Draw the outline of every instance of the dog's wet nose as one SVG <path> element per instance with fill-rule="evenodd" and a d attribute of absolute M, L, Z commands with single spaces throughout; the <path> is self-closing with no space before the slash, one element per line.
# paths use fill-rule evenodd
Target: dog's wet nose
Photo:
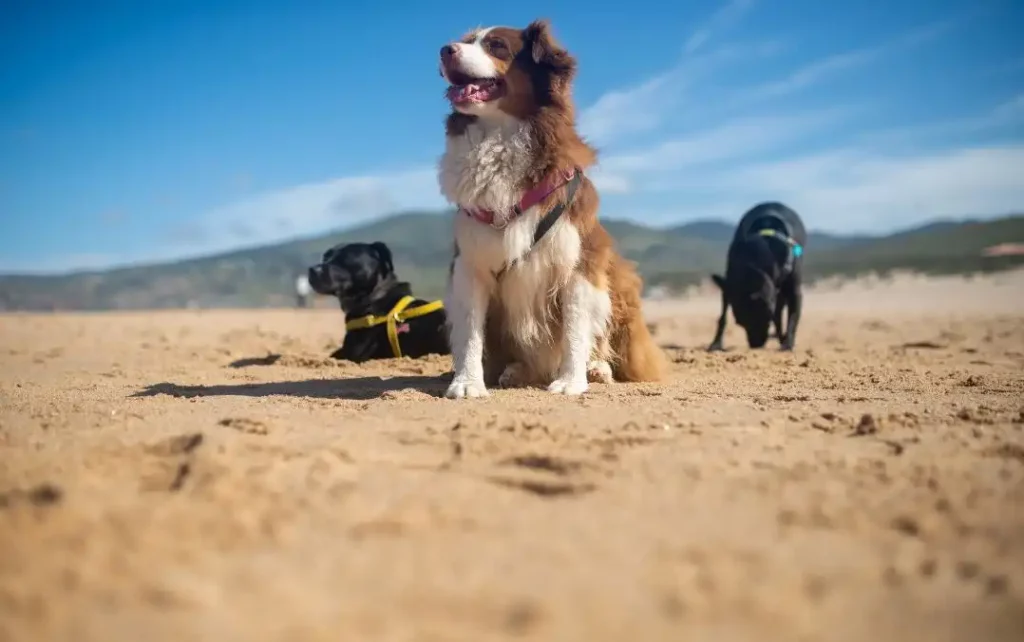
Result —
<path fill-rule="evenodd" d="M 322 266 L 313 266 L 308 269 L 307 279 L 311 282 L 317 280 L 320 275 L 322 271 Z"/>
<path fill-rule="evenodd" d="M 447 44 L 441 48 L 440 52 L 440 56 L 442 61 L 448 63 L 456 54 L 456 47 L 452 44 Z"/>

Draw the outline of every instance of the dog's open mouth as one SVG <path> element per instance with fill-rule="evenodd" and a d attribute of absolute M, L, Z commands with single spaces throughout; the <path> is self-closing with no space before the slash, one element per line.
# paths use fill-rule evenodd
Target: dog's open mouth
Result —
<path fill-rule="evenodd" d="M 447 91 L 447 96 L 450 101 L 455 104 L 483 103 L 495 100 L 503 96 L 505 92 L 505 85 L 503 80 L 499 78 L 471 78 L 458 73 L 450 76 L 451 85 Z"/>

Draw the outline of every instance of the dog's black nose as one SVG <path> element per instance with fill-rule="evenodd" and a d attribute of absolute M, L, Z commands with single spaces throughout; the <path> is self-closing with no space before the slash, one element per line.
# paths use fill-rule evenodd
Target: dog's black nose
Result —
<path fill-rule="evenodd" d="M 308 273 L 307 278 L 311 283 L 317 280 L 322 272 L 322 266 L 313 266 L 308 269 Z"/>
<path fill-rule="evenodd" d="M 446 62 L 455 56 L 456 50 L 453 44 L 449 44 L 444 46 L 440 50 L 440 56 L 442 60 Z"/>

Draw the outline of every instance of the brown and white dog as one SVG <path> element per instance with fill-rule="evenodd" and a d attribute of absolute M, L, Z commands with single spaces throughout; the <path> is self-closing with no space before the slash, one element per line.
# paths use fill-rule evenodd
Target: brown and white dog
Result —
<path fill-rule="evenodd" d="M 446 121 L 446 149 L 439 166 L 439 182 L 444 196 L 458 207 L 454 226 L 455 252 L 445 300 L 455 372 L 445 396 L 452 398 L 487 396 L 487 385 L 517 386 L 542 385 L 554 393 L 576 395 L 586 392 L 589 382 L 660 380 L 666 363 L 643 321 L 641 310 L 642 283 L 633 266 L 618 254 L 611 237 L 597 220 L 598 192 L 582 171 L 596 162 L 596 153 L 576 132 L 571 87 L 577 61 L 554 40 L 548 21 L 535 21 L 524 29 L 501 27 L 478 29 L 441 48 L 440 73 L 450 85 L 446 94 L 453 108 Z"/>

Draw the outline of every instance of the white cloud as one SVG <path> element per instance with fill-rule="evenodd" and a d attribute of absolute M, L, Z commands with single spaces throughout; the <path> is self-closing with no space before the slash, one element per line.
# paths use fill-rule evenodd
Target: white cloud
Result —
<path fill-rule="evenodd" d="M 753 0 L 733 0 L 720 9 L 708 22 L 693 33 L 685 46 L 686 56 L 676 65 L 636 85 L 607 92 L 579 114 L 579 127 L 584 136 L 599 145 L 613 143 L 625 136 L 655 130 L 680 104 L 685 94 L 704 76 L 719 71 L 728 64 L 760 59 L 777 53 L 782 47 L 778 41 L 719 47 L 705 54 L 695 54 L 711 37 L 712 33 L 737 21 L 753 5 Z M 790 94 L 813 85 L 831 76 L 875 62 L 887 56 L 920 46 L 947 33 L 955 24 L 951 19 L 919 27 L 887 43 L 833 55 L 807 64 L 782 78 L 739 90 L 726 104 L 747 107 L 754 103 Z"/>
<path fill-rule="evenodd" d="M 445 207 L 436 180 L 436 170 L 432 168 L 418 168 L 386 174 L 344 177 L 265 193 L 212 210 L 195 221 L 189 221 L 192 248 L 198 245 L 206 252 L 240 244 L 260 244 L 319 233 L 329 229 L 357 224 L 405 209 Z"/>
<path fill-rule="evenodd" d="M 906 124 L 898 127 L 891 127 L 867 133 L 861 137 L 862 141 L 868 143 L 872 142 L 893 145 L 899 143 L 918 143 L 926 139 L 978 134 L 1007 127 L 1020 128 L 1024 123 L 1024 93 L 1021 93 L 983 113 L 935 122 Z M 1024 129 L 1017 132 L 1024 133 Z"/>
<path fill-rule="evenodd" d="M 821 224 L 837 230 L 868 231 L 912 225 L 937 217 L 1005 214 L 1021 208 L 1024 203 L 1024 180 L 1020 171 L 1024 164 L 1024 146 L 962 149 L 924 156 L 893 158 L 866 155 L 857 162 L 832 171 L 832 179 L 813 183 L 794 176 L 788 185 L 779 185 L 780 193 L 788 194 L 791 201 L 808 212 L 814 212 Z"/>
<path fill-rule="evenodd" d="M 720 47 L 708 53 L 687 57 L 678 64 L 636 85 L 607 92 L 591 105 L 581 111 L 578 120 L 580 132 L 590 140 L 600 145 L 612 143 L 626 135 L 652 131 L 662 124 L 666 116 L 680 104 L 683 97 L 695 82 L 731 63 L 773 55 L 782 48 L 778 42 L 771 41 L 739 46 Z"/>
<path fill-rule="evenodd" d="M 861 66 L 878 58 L 884 48 L 870 48 L 833 55 L 807 65 L 801 68 L 782 79 L 772 81 L 741 91 L 739 101 L 746 102 L 781 96 L 788 94 L 811 85 L 828 76 L 843 71 Z"/>
<path fill-rule="evenodd" d="M 754 4 L 754 0 L 730 0 L 711 16 L 709 20 L 695 31 L 685 43 L 684 51 L 688 54 L 694 53 L 705 44 L 719 31 L 737 22 L 750 8 Z"/>
<path fill-rule="evenodd" d="M 155 248 L 141 244 L 113 254 L 60 255 L 35 259 L 29 263 L 9 262 L 0 265 L 0 272 L 18 272 L 33 271 L 49 273 L 190 258 L 250 246 L 273 243 L 359 224 L 406 209 L 440 209 L 446 206 L 438 188 L 435 168 L 416 168 L 404 171 L 338 178 L 267 192 L 211 210 L 197 218 L 181 221 L 168 231 Z"/>
<path fill-rule="evenodd" d="M 790 94 L 814 84 L 827 77 L 874 62 L 887 55 L 922 45 L 935 39 L 946 33 L 953 25 L 952 21 L 943 21 L 920 27 L 888 43 L 833 55 L 808 64 L 785 77 L 740 91 L 735 101 L 745 103 L 777 97 Z"/>
<path fill-rule="evenodd" d="M 601 167 L 595 167 L 587 172 L 588 177 L 592 180 L 595 186 L 601 193 L 608 194 L 625 194 L 633 191 L 633 184 L 630 178 L 622 174 L 616 174 Z"/>
<path fill-rule="evenodd" d="M 607 144 L 624 135 L 650 131 L 660 125 L 667 112 L 677 105 L 688 87 L 698 76 L 712 71 L 732 61 L 770 55 L 779 49 L 778 43 L 759 43 L 743 46 L 721 47 L 708 54 L 696 55 L 717 33 L 738 22 L 754 4 L 755 0 L 728 0 L 705 23 L 696 28 L 683 45 L 684 57 L 678 64 L 636 85 L 607 92 L 579 115 L 579 127 L 584 136 L 600 145 Z"/>
<path fill-rule="evenodd" d="M 650 148 L 611 155 L 601 161 L 600 168 L 611 175 L 622 176 L 639 173 L 658 173 L 728 160 L 745 158 L 798 140 L 808 134 L 835 123 L 850 114 L 850 109 L 835 109 L 784 115 L 741 118 L 697 133 L 689 137 L 670 140 Z"/>
<path fill-rule="evenodd" d="M 997 106 L 993 111 L 991 117 L 1000 121 L 1011 120 L 1015 120 L 1024 115 L 1024 93 L 1020 93 L 1007 101 Z"/>
<path fill-rule="evenodd" d="M 741 118 L 696 133 L 689 137 L 673 139 L 648 148 L 630 150 L 602 157 L 597 166 L 589 174 L 603 194 L 624 194 L 645 191 L 672 191 L 678 186 L 677 173 L 728 161 L 749 162 L 766 152 L 798 141 L 804 137 L 838 122 L 854 112 L 849 108 L 796 113 L 780 116 L 768 116 Z"/>
<path fill-rule="evenodd" d="M 582 111 L 579 117 L 579 128 L 583 135 L 590 140 L 599 144 L 606 143 L 621 135 L 652 130 L 660 124 L 664 102 L 662 94 L 665 90 L 674 91 L 679 89 L 679 85 L 672 82 L 674 77 L 680 73 L 680 69 L 674 69 L 649 79 L 634 87 L 609 92 L 601 96 L 594 104 Z"/>
<path fill-rule="evenodd" d="M 856 149 L 842 149 L 770 162 L 750 164 L 719 172 L 691 173 L 680 175 L 674 185 L 683 203 L 689 198 L 703 197 L 716 204 L 710 209 L 702 208 L 700 215 L 733 219 L 755 203 L 764 200 L 782 200 L 800 212 L 811 227 L 839 232 L 884 232 L 917 224 L 939 217 L 992 216 L 1024 210 L 1024 179 L 1018 169 L 1024 165 L 1024 144 L 945 150 L 928 154 L 894 156 Z"/>

